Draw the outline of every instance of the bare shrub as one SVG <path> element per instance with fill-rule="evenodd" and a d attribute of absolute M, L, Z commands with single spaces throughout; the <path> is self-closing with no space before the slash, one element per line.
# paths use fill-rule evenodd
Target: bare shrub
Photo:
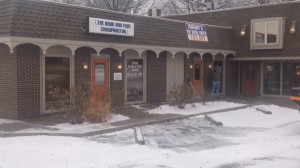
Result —
<path fill-rule="evenodd" d="M 204 106 L 209 99 L 210 93 L 205 90 L 203 90 L 201 95 L 197 94 L 193 87 L 190 84 L 186 83 L 184 84 L 180 85 L 174 85 L 169 92 L 168 97 L 171 103 L 171 105 L 175 105 L 179 107 L 180 108 L 185 108 L 186 103 L 187 104 L 192 104 L 194 107 L 194 103 L 202 103 Z"/>
<path fill-rule="evenodd" d="M 65 113 L 71 119 L 70 123 L 75 124 L 79 124 L 84 122 L 85 120 L 91 122 L 106 122 L 111 116 L 111 107 L 109 103 L 108 94 L 100 94 L 100 92 L 92 93 L 91 86 L 88 82 L 83 84 L 78 84 L 74 87 L 71 87 L 70 91 L 60 89 L 56 87 L 48 93 L 54 94 L 51 98 L 55 101 L 55 104 L 52 108 Z"/>
<path fill-rule="evenodd" d="M 91 92 L 90 85 L 87 83 L 83 84 L 78 84 L 75 86 L 70 88 L 70 90 L 62 90 L 57 94 L 56 107 L 54 107 L 56 110 L 65 113 L 68 118 L 71 118 L 70 123 L 74 124 L 78 124 L 83 123 L 85 119 L 84 112 L 89 108 L 91 101 L 90 96 L 91 98 Z"/>
<path fill-rule="evenodd" d="M 92 96 L 92 100 L 90 105 L 89 107 L 84 113 L 85 118 L 90 122 L 94 122 L 96 123 L 103 122 L 107 122 L 110 117 L 111 117 L 111 113 L 112 109 L 111 106 L 109 102 L 109 97 L 108 93 L 95 92 Z"/>
<path fill-rule="evenodd" d="M 172 105 L 176 105 L 180 108 L 184 108 L 186 104 L 191 103 L 193 103 L 197 101 L 197 96 L 193 90 L 193 89 L 190 85 L 186 84 L 181 84 L 183 85 L 174 85 L 169 92 L 168 97 L 171 102 Z"/>

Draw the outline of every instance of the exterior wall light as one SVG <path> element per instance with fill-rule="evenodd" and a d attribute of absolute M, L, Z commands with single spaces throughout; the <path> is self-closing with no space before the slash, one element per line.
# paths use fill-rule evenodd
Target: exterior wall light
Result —
<path fill-rule="evenodd" d="M 292 21 L 292 24 L 290 28 L 290 32 L 291 34 L 295 34 L 296 30 L 296 21 Z"/>
<path fill-rule="evenodd" d="M 210 69 L 212 69 L 212 64 L 209 64 L 208 67 Z"/>
<path fill-rule="evenodd" d="M 240 32 L 240 36 L 243 37 L 246 35 L 246 25 L 243 25 Z"/>
<path fill-rule="evenodd" d="M 88 69 L 88 64 L 86 63 L 83 64 L 83 69 L 86 70 Z"/>
<path fill-rule="evenodd" d="M 123 67 L 121 63 L 117 66 L 118 71 L 119 69 L 120 71 Z"/>
<path fill-rule="evenodd" d="M 189 67 L 191 69 L 193 69 L 193 64 L 190 64 Z"/>

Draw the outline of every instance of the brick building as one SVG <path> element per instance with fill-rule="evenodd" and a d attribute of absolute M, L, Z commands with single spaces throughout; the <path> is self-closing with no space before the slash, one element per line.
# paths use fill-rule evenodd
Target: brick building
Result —
<path fill-rule="evenodd" d="M 299 26 L 300 6 L 300 2 L 287 2 L 275 4 L 264 5 L 253 7 L 245 7 L 234 9 L 230 9 L 218 11 L 211 11 L 185 15 L 170 16 L 167 18 L 185 21 L 198 22 L 210 24 L 215 24 L 221 26 L 228 26 L 233 28 L 232 35 L 234 39 L 234 45 L 236 53 L 235 57 L 230 59 L 230 67 L 234 67 L 235 70 L 226 70 L 231 71 L 231 75 L 227 75 L 226 81 L 235 81 L 227 85 L 228 89 L 230 93 L 239 94 L 247 96 L 277 96 L 286 97 L 290 95 L 290 89 L 296 82 L 296 68 L 300 63 L 300 38 L 298 30 Z M 241 30 L 245 33 L 241 37 Z"/>
<path fill-rule="evenodd" d="M 297 19 L 300 15 L 300 3 L 295 2 L 220 11 L 204 12 L 195 14 L 164 17 L 156 17 L 140 16 L 104 10 L 55 3 L 30 0 L 0 0 L 0 118 L 24 119 L 55 111 L 51 94 L 56 89 L 69 89 L 76 84 L 91 83 L 93 92 L 100 92 L 111 100 L 119 98 L 119 106 L 144 103 L 153 103 L 167 101 L 167 95 L 172 86 L 181 84 L 190 80 L 200 93 L 210 90 L 212 67 L 217 66 L 222 68 L 222 82 L 221 93 L 227 95 L 289 95 L 288 90 L 293 80 L 293 75 L 300 53 L 299 49 L 300 45 L 297 29 Z M 192 25 L 202 24 L 200 29 L 204 28 L 208 41 L 190 41 L 187 35 L 187 22 Z M 290 33 L 291 24 L 295 24 L 296 32 Z M 245 34 L 241 37 L 241 28 Z"/>

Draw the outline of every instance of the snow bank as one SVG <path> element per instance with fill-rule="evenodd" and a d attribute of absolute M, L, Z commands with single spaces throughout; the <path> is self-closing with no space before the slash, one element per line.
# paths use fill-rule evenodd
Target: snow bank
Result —
<path fill-rule="evenodd" d="M 229 112 L 213 114 L 211 115 L 215 120 L 220 121 L 225 125 L 223 126 L 236 127 L 250 127 L 271 128 L 276 127 L 289 123 L 300 121 L 300 116 L 298 110 L 282 107 L 274 105 L 261 105 L 257 106 L 248 108 Z M 265 114 L 255 109 L 255 107 L 258 108 L 272 112 L 272 114 Z"/>
<path fill-rule="evenodd" d="M 223 101 L 215 101 L 213 102 L 208 102 L 204 105 L 201 103 L 195 103 L 194 105 L 190 104 L 187 104 L 184 109 L 181 109 L 176 106 L 164 105 L 152 110 L 147 111 L 152 114 L 171 114 L 188 115 L 206 112 L 223 109 L 237 107 L 245 105 L 245 104 L 236 103 Z"/>

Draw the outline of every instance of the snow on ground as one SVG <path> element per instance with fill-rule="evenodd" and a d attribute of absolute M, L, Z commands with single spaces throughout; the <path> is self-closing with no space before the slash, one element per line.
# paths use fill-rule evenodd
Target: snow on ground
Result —
<path fill-rule="evenodd" d="M 16 132 L 19 133 L 47 133 L 51 132 L 62 133 L 84 133 L 88 132 L 101 130 L 110 128 L 115 127 L 110 124 L 114 122 L 123 121 L 129 119 L 128 117 L 121 115 L 113 114 L 111 118 L 107 121 L 109 122 L 101 123 L 93 123 L 85 122 L 82 124 L 75 124 L 65 123 L 53 125 L 52 126 L 42 127 L 31 128 L 18 131 Z M 49 128 L 50 129 L 45 129 L 45 128 Z"/>
<path fill-rule="evenodd" d="M 198 117 L 166 123 L 145 126 L 141 128 L 146 141 L 146 145 L 138 145 L 134 142 L 133 131 L 134 130 L 130 129 L 119 132 L 83 138 L 38 136 L 22 137 L 0 138 L 0 167 L 11 168 L 19 167 L 26 168 L 34 168 L 45 167 L 52 168 L 56 167 L 73 168 L 99 168 L 186 168 L 270 168 L 280 168 L 284 167 L 293 168 L 300 168 L 300 116 L 298 111 L 273 105 L 259 105 L 258 108 L 271 111 L 271 115 L 264 114 L 253 107 L 224 113 L 213 114 L 212 117 L 222 122 L 226 126 L 220 127 L 213 125 L 202 117 Z M 219 108 L 224 107 L 233 106 L 229 103 L 223 102 Z M 164 113 L 163 111 L 159 112 L 159 108 L 155 110 L 159 113 Z M 191 110 L 193 107 L 186 107 Z M 213 106 L 218 106 L 217 102 Z"/>
<path fill-rule="evenodd" d="M 187 104 L 184 109 L 177 108 L 177 106 L 163 105 L 155 109 L 147 111 L 150 113 L 155 114 L 171 114 L 188 115 L 195 114 L 199 113 L 212 111 L 217 110 L 229 108 L 238 107 L 245 105 L 245 104 L 236 103 L 223 101 L 214 101 L 212 102 L 208 102 L 204 105 L 201 103 L 196 103 L 192 105 L 193 104 Z"/>
<path fill-rule="evenodd" d="M 225 126 L 236 127 L 236 126 L 241 127 L 256 127 L 271 128 L 285 124 L 291 123 L 297 121 L 299 121 L 300 117 L 298 110 L 282 107 L 275 105 L 260 105 L 256 106 L 243 109 L 224 113 L 220 113 L 209 115 L 213 118 L 218 121 L 222 121 L 222 122 Z M 265 114 L 257 110 L 256 108 L 257 108 L 272 112 L 272 114 Z"/>
<path fill-rule="evenodd" d="M 129 119 L 129 118 L 122 115 L 117 114 L 119 115 L 114 114 L 109 120 L 108 122 L 104 123 L 94 123 L 84 122 L 83 124 L 79 124 L 73 125 L 69 123 L 58 124 L 53 126 L 49 126 L 52 128 L 58 129 L 59 130 L 58 132 L 78 133 L 82 133 L 87 132 L 99 130 L 106 128 L 108 128 L 111 126 L 110 123 L 121 121 Z M 23 130 L 22 132 L 24 132 Z"/>
<path fill-rule="evenodd" d="M 21 122 L 19 121 L 6 119 L 0 119 L 0 124 L 8 124 L 10 123 Z"/>

